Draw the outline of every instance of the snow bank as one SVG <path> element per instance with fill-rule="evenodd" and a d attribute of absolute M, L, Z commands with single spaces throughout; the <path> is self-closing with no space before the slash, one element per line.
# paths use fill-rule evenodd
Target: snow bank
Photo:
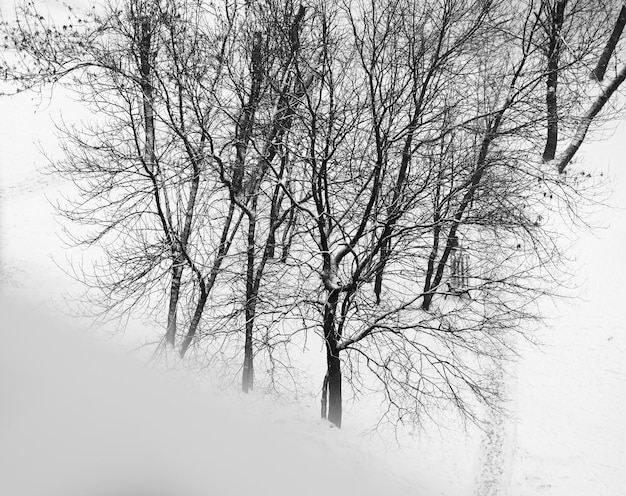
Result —
<path fill-rule="evenodd" d="M 308 422 L 267 407 L 257 408 L 253 402 L 243 399 L 228 399 L 218 394 L 199 395 L 172 378 L 147 369 L 106 345 L 96 345 L 85 337 L 66 329 L 69 325 L 33 315 L 34 309 L 6 302 L 0 307 L 2 318 L 0 356 L 0 494 L 15 496 L 90 496 L 301 495 L 409 495 L 426 493 L 400 480 L 388 462 L 368 451 L 363 441 L 320 422 Z"/>

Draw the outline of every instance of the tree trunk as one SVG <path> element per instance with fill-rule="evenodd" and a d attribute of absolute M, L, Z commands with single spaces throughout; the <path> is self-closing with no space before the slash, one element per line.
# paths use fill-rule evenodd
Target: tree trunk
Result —
<path fill-rule="evenodd" d="M 327 402 L 328 408 L 327 418 L 331 423 L 340 428 L 342 423 L 342 387 L 341 364 L 338 350 L 327 342 L 327 352 L 328 398 Z"/>
<path fill-rule="evenodd" d="M 433 297 L 433 293 L 429 291 L 429 293 L 424 294 L 422 304 L 421 306 L 422 310 L 428 311 L 430 308 L 432 301 Z"/>
<path fill-rule="evenodd" d="M 620 38 L 626 24 L 626 5 L 622 5 L 619 15 L 609 39 L 596 65 L 590 76 L 600 82 L 604 79 L 604 77 L 608 64 Z"/>
<path fill-rule="evenodd" d="M 244 359 L 242 379 L 242 392 L 247 393 L 253 390 L 254 380 L 253 348 L 252 343 L 254 320 L 254 316 L 249 316 L 249 311 L 246 307 L 246 323 L 245 334 L 244 355 Z"/>
<path fill-rule="evenodd" d="M 467 185 L 467 189 L 458 208 L 453 217 L 453 223 L 448 233 L 445 247 L 437 265 L 436 271 L 432 283 L 429 281 L 432 274 L 430 267 L 427 276 L 427 282 L 424 292 L 425 294 L 422 309 L 428 310 L 432 300 L 432 288 L 436 288 L 441 282 L 443 277 L 445 268 L 452 250 L 458 246 L 458 229 L 461 224 L 466 210 L 471 203 L 482 180 L 484 174 L 488 166 L 487 157 L 492 143 L 496 136 L 503 118 L 504 114 L 511 104 L 511 100 L 507 100 L 502 109 L 494 116 L 493 120 L 489 125 L 481 144 L 480 152 L 477 158 L 476 168 L 471 177 L 471 179 Z M 439 234 L 436 234 L 436 239 L 439 240 Z M 436 221 L 436 226 L 440 225 Z"/>
<path fill-rule="evenodd" d="M 375 275 L 374 292 L 377 306 L 381 301 L 382 286 L 385 267 L 390 253 L 389 247 L 390 243 L 389 237 L 391 236 L 392 226 L 386 226 L 381 237 L 381 245 L 379 266 L 378 267 Z"/>
<path fill-rule="evenodd" d="M 180 291 L 183 269 L 182 261 L 179 257 L 175 257 L 173 261 L 172 274 L 172 279 L 170 289 L 170 297 L 168 313 L 168 318 L 165 339 L 167 345 L 174 347 L 176 338 L 177 326 L 177 308 Z"/>
<path fill-rule="evenodd" d="M 432 280 L 434 275 L 436 258 L 439 250 L 440 235 L 441 227 L 439 223 L 439 218 L 436 211 L 435 215 L 433 239 L 433 245 L 428 260 L 424 286 L 423 292 L 424 294 L 422 305 L 423 310 L 428 311 L 432 302 L 433 297 L 432 286 Z"/>
<path fill-rule="evenodd" d="M 288 221 L 283 233 L 282 240 L 282 251 L 280 259 L 281 263 L 286 263 L 288 258 L 292 242 L 293 241 L 295 228 L 297 224 L 297 210 L 294 208 L 292 208 L 289 214 Z"/>
<path fill-rule="evenodd" d="M 196 269 L 196 274 L 200 288 L 200 294 L 192 320 L 180 348 L 180 355 L 183 359 L 186 352 L 195 336 L 197 330 L 209 295 L 213 288 L 218 275 L 220 272 L 221 265 L 232 244 L 234 234 L 237 230 L 241 219 L 241 216 L 237 222 L 229 239 L 229 231 L 232 221 L 235 207 L 232 201 L 229 206 L 228 214 L 225 220 L 220 241 L 220 244 L 207 281 L 205 282 L 200 272 Z"/>
<path fill-rule="evenodd" d="M 562 173 L 573 158 L 584 141 L 590 125 L 611 97 L 626 79 L 626 65 L 624 65 L 615 78 L 607 86 L 603 88 L 602 92 L 592 103 L 580 120 L 575 133 L 571 141 L 566 149 L 556 160 L 556 167 L 559 173 Z"/>
<path fill-rule="evenodd" d="M 253 349 L 252 342 L 254 327 L 256 305 L 255 276 L 255 238 L 256 220 L 253 213 L 248 216 L 249 220 L 247 244 L 246 298 L 245 305 L 245 333 L 244 356 L 242 383 L 242 392 L 247 393 L 253 389 L 253 376 L 254 372 L 253 365 Z"/>
<path fill-rule="evenodd" d="M 254 124 L 255 115 L 261 96 L 261 87 L 263 78 L 262 65 L 262 44 L 263 40 L 261 31 L 253 33 L 250 75 L 252 79 L 250 89 L 249 101 L 243 108 L 237 124 L 236 136 L 237 140 L 235 145 L 236 151 L 236 157 L 232 181 L 232 186 L 236 194 L 241 194 L 243 186 L 245 159 Z"/>
<path fill-rule="evenodd" d="M 280 204 L 275 200 L 278 196 L 279 192 L 279 186 L 276 186 L 274 194 L 270 212 L 269 227 L 269 233 L 267 242 L 268 252 L 268 258 L 275 258 L 276 244 L 276 228 L 274 227 L 279 221 L 279 216 Z"/>
<path fill-rule="evenodd" d="M 561 32 L 564 20 L 564 12 L 567 0 L 559 0 L 551 14 L 550 37 L 548 56 L 548 70 L 546 86 L 547 126 L 547 133 L 546 142 L 543 154 L 543 160 L 547 162 L 554 159 L 558 141 L 558 114 L 557 91 L 559 66 L 560 62 L 561 44 Z"/>
<path fill-rule="evenodd" d="M 323 329 L 326 342 L 327 358 L 327 371 L 325 381 L 325 392 L 327 396 L 322 404 L 326 403 L 327 407 L 326 418 L 337 427 L 341 428 L 342 418 L 342 388 L 341 365 L 338 347 L 338 338 L 335 326 L 335 319 L 339 293 L 338 291 L 334 290 L 329 293 L 328 299 L 324 311 L 324 318 Z"/>
<path fill-rule="evenodd" d="M 327 419 L 328 407 L 328 375 L 325 375 L 323 382 L 321 402 L 321 419 Z"/>
<path fill-rule="evenodd" d="M 145 138 L 143 156 L 146 170 L 154 177 L 156 173 L 156 154 L 155 149 L 156 145 L 154 107 L 154 90 L 152 80 L 152 60 L 153 56 L 152 31 L 151 21 L 149 15 L 142 15 L 137 19 L 140 38 L 140 63 L 139 67 L 141 78 L 142 100 Z M 162 217 L 163 227 L 172 246 L 172 279 L 170 287 L 170 293 L 165 340 L 168 346 L 175 347 L 177 324 L 177 308 L 183 271 L 182 257 L 171 236 L 170 227 Z M 155 197 L 158 203 L 159 197 L 158 192 L 155 188 Z"/>
<path fill-rule="evenodd" d="M 185 336 L 182 342 L 179 353 L 181 358 L 183 358 L 192 341 L 197 329 L 208 298 L 210 287 L 209 289 L 202 279 L 199 281 L 200 287 L 200 293 L 197 304 L 190 324 L 188 333 Z"/>

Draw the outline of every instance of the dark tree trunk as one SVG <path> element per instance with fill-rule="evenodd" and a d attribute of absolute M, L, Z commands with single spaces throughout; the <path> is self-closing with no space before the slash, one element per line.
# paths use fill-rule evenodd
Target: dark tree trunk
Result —
<path fill-rule="evenodd" d="M 253 390 L 254 382 L 254 373 L 253 352 L 252 341 L 253 321 L 246 321 L 246 331 L 244 350 L 244 359 L 242 379 L 242 392 L 247 393 Z M 248 318 L 248 311 L 246 311 L 246 318 Z"/>
<path fill-rule="evenodd" d="M 288 258 L 294 234 L 294 232 L 297 222 L 297 210 L 294 208 L 290 210 L 286 227 L 284 229 L 282 239 L 282 251 L 280 259 L 281 263 L 286 263 Z"/>
<path fill-rule="evenodd" d="M 263 79 L 262 32 L 253 33 L 250 73 L 252 79 L 251 83 L 248 103 L 243 107 L 242 112 L 237 123 L 236 135 L 237 141 L 235 145 L 236 151 L 236 157 L 233 174 L 232 184 L 235 194 L 241 194 L 243 186 L 245 159 L 254 124 L 255 115 L 261 96 L 261 88 Z"/>
<path fill-rule="evenodd" d="M 275 258 L 276 238 L 275 232 L 271 232 L 269 236 L 268 241 L 269 252 L 268 254 L 270 258 Z M 276 216 L 272 215 L 270 218 L 270 225 L 275 222 L 277 221 Z"/>
<path fill-rule="evenodd" d="M 252 347 L 256 305 L 255 276 L 255 241 L 256 219 L 252 213 L 249 217 L 247 248 L 246 294 L 245 311 L 245 333 L 244 358 L 242 380 L 242 392 L 247 393 L 253 389 L 253 376 L 254 372 L 253 365 L 253 345 Z"/>
<path fill-rule="evenodd" d="M 235 209 L 235 205 L 231 202 L 229 206 L 229 211 L 224 223 L 218 251 L 214 260 L 208 280 L 205 280 L 197 268 L 195 271 L 200 289 L 200 293 L 194 314 L 187 332 L 182 342 L 180 349 L 180 355 L 183 359 L 185 354 L 194 338 L 196 334 L 208 297 L 214 286 L 223 261 L 231 246 L 234 235 L 239 225 L 241 218 L 236 222 L 232 233 L 229 239 L 229 232 Z"/>
<path fill-rule="evenodd" d="M 341 363 L 338 351 L 327 343 L 327 363 L 328 385 L 328 399 L 327 401 L 328 409 L 327 419 L 336 426 L 341 428 L 342 420 L 342 386 Z"/>
<path fill-rule="evenodd" d="M 432 282 L 435 270 L 435 266 L 436 258 L 439 250 L 440 234 L 441 228 L 438 216 L 436 213 L 435 218 L 435 224 L 433 236 L 433 245 L 428 260 L 424 286 L 423 291 L 424 295 L 422 303 L 422 310 L 428 311 L 432 302 L 433 297 L 432 286 Z"/>
<path fill-rule="evenodd" d="M 615 77 L 602 92 L 592 103 L 585 113 L 580 119 L 577 129 L 569 145 L 560 156 L 556 165 L 559 173 L 562 173 L 573 158 L 584 141 L 589 128 L 596 117 L 617 90 L 626 79 L 626 65 L 624 65 Z"/>
<path fill-rule="evenodd" d="M 327 419 L 328 407 L 328 375 L 325 375 L 323 383 L 322 391 L 321 406 L 321 419 Z"/>
<path fill-rule="evenodd" d="M 551 74 L 548 75 L 546 99 L 548 117 L 547 118 L 547 133 L 546 142 L 542 158 L 546 162 L 554 159 L 556 152 L 558 140 L 558 124 L 557 101 L 557 95 L 556 91 L 557 83 L 556 71 L 553 75 Z"/>
<path fill-rule="evenodd" d="M 143 158 L 146 170 L 153 178 L 157 173 L 156 155 L 155 148 L 156 144 L 154 108 L 154 90 L 152 80 L 152 53 L 153 49 L 152 38 L 152 28 L 149 15 L 141 15 L 138 20 L 140 39 L 140 66 L 144 128 L 145 137 Z M 183 271 L 182 257 L 170 230 L 171 222 L 169 226 L 162 216 L 163 227 L 171 244 L 172 254 L 172 267 L 171 271 L 172 277 L 165 338 L 167 344 L 173 347 L 175 343 L 177 328 L 177 308 Z M 158 205 L 159 201 L 159 193 L 155 183 L 155 197 Z"/>
<path fill-rule="evenodd" d="M 271 259 L 275 257 L 277 224 L 279 224 L 280 199 L 280 189 L 278 185 L 276 185 L 274 193 L 270 212 L 269 227 L 269 232 L 267 242 L 267 256 Z"/>
<path fill-rule="evenodd" d="M 192 341 L 200 322 L 209 294 L 207 286 L 203 280 L 200 280 L 200 293 L 187 335 L 183 339 L 179 353 L 181 358 L 183 358 Z"/>
<path fill-rule="evenodd" d="M 381 238 L 382 239 L 381 244 L 380 258 L 379 265 L 376 271 L 375 277 L 374 290 L 377 305 L 381 303 L 381 298 L 383 279 L 384 272 L 387 261 L 389 257 L 390 250 L 389 249 L 390 242 L 389 238 L 392 230 L 391 226 L 386 226 Z"/>
<path fill-rule="evenodd" d="M 335 322 L 339 293 L 338 291 L 334 290 L 329 293 L 328 300 L 324 309 L 324 314 L 323 329 L 326 342 L 327 358 L 327 371 L 325 379 L 325 387 L 323 393 L 327 396 L 322 399 L 322 405 L 327 407 L 327 410 L 322 412 L 322 418 L 326 418 L 337 427 L 341 428 L 342 418 L 342 387 L 341 364 L 338 347 L 338 339 Z"/>
<path fill-rule="evenodd" d="M 178 256 L 173 259 L 172 275 L 172 279 L 170 287 L 170 295 L 166 333 L 165 338 L 167 344 L 173 347 L 175 346 L 177 327 L 177 308 L 180 292 L 183 269 L 182 260 Z"/>
<path fill-rule="evenodd" d="M 432 291 L 428 293 L 424 294 L 422 304 L 422 306 L 421 306 L 423 310 L 428 311 L 429 310 L 432 303 L 433 295 Z"/>
<path fill-rule="evenodd" d="M 547 133 L 546 142 L 543 154 L 543 160 L 548 161 L 553 160 L 555 156 L 558 140 L 558 114 L 557 91 L 559 66 L 562 41 L 561 40 L 561 32 L 564 20 L 564 11 L 568 0 L 559 0 L 551 13 L 550 34 L 550 38 L 548 52 L 548 70 L 546 86 L 547 126 Z"/>
<path fill-rule="evenodd" d="M 154 111 L 154 94 L 152 80 L 152 36 L 151 38 L 152 30 L 149 17 L 143 16 L 140 20 L 140 33 L 141 37 L 140 46 L 140 67 L 143 111 L 145 139 L 144 148 L 144 159 L 148 165 L 149 170 L 153 171 L 155 164 L 155 134 Z"/>
<path fill-rule="evenodd" d="M 600 57 L 596 66 L 592 72 L 591 76 L 599 82 L 603 80 L 608 64 L 620 38 L 626 24 L 626 6 L 623 5 L 610 37 Z"/>

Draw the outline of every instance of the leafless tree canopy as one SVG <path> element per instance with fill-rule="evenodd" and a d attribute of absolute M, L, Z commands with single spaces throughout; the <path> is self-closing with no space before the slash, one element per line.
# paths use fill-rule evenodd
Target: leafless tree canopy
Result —
<path fill-rule="evenodd" d="M 231 375 L 239 368 L 244 392 L 256 385 L 295 392 L 301 375 L 290 358 L 320 349 L 306 343 L 315 336 L 321 337 L 327 371 L 322 383 L 322 415 L 340 427 L 346 382 L 355 393 L 372 390 L 383 393 L 391 420 L 415 420 L 432 406 L 450 402 L 469 416 L 476 398 L 489 403 L 496 393 L 489 376 L 506 355 L 512 335 L 525 332 L 537 316 L 536 301 L 558 289 L 562 259 L 550 222 L 580 201 L 581 188 L 567 176 L 567 169 L 594 122 L 607 116 L 607 105 L 626 77 L 621 38 L 626 16 L 622 2 L 581 0 L 386 0 L 382 1 L 288 0 L 210 2 L 203 0 L 124 0 L 87 13 L 70 11 L 71 23 L 59 24 L 40 14 L 31 2 L 23 4 L 16 20 L 4 21 L 4 73 L 17 91 L 58 83 L 77 93 L 93 119 L 64 129 L 64 157 L 50 168 L 74 183 L 78 195 L 61 208 L 66 217 L 89 228 L 75 231 L 75 242 L 100 247 L 102 262 L 80 273 L 104 312 L 152 312 L 163 321 L 166 352 L 192 355 Z"/>

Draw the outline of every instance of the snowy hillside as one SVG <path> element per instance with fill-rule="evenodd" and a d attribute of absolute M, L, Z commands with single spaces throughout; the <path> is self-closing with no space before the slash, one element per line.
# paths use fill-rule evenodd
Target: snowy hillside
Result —
<path fill-rule="evenodd" d="M 253 400 L 243 401 L 189 388 L 171 378 L 144 369 L 110 347 L 98 346 L 70 330 L 66 322 L 38 316 L 32 307 L 13 303 L 11 308 L 3 307 L 2 345 L 0 353 L 1 428 L 0 433 L 0 494 L 20 496 L 41 496 L 236 495 L 343 494 L 376 495 L 427 494 L 400 474 L 381 455 L 370 452 L 361 440 L 319 422 L 298 420 L 295 414 L 285 414 Z"/>
<path fill-rule="evenodd" d="M 519 361 L 510 365 L 504 387 L 510 400 L 506 405 L 511 417 L 492 419 L 493 431 L 484 437 L 497 437 L 500 442 L 490 448 L 498 453 L 496 466 L 487 467 L 478 478 L 477 494 L 527 496 L 541 494 L 557 496 L 593 494 L 609 496 L 626 493 L 626 427 L 622 419 L 626 414 L 626 319 L 624 315 L 626 264 L 623 248 L 626 242 L 626 176 L 619 149 L 626 131 L 622 124 L 607 141 L 588 144 L 576 168 L 610 180 L 601 190 L 602 194 L 610 193 L 606 206 L 594 206 L 588 219 L 594 230 L 577 232 L 568 255 L 572 260 L 571 299 L 546 302 L 543 310 L 546 320 L 536 336 L 538 346 L 523 342 L 518 343 Z"/>
<path fill-rule="evenodd" d="M 511 379 L 513 417 L 509 424 L 513 439 L 510 456 L 512 460 L 509 490 L 500 493 L 523 496 L 541 494 L 558 496 L 591 494 L 611 496 L 626 493 L 626 425 L 623 420 L 626 415 L 626 317 L 624 311 L 626 264 L 624 249 L 626 242 L 626 171 L 624 167 L 622 150 L 626 127 L 622 124 L 608 141 L 589 145 L 579 167 L 592 168 L 610 178 L 609 189 L 614 192 L 608 202 L 611 207 L 598 207 L 591 222 L 600 227 L 592 233 L 584 233 L 576 240 L 570 255 L 574 260 L 576 292 L 581 297 L 572 301 L 557 301 L 554 307 L 546 305 L 545 314 L 550 317 L 539 337 L 543 347 L 524 346 L 519 350 L 523 358 L 515 368 L 515 377 Z"/>

